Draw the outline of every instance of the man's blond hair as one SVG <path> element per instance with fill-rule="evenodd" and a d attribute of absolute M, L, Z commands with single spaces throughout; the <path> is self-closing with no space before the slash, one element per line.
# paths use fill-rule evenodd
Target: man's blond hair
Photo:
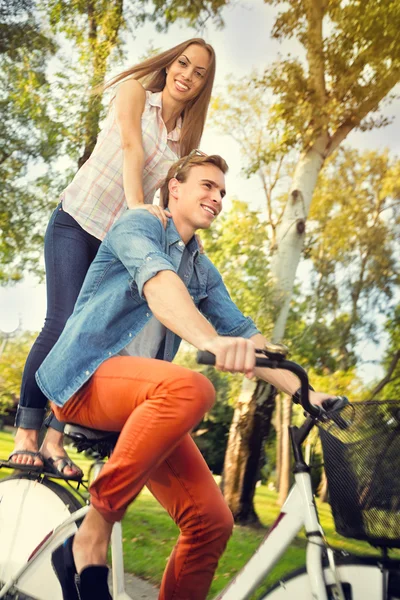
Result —
<path fill-rule="evenodd" d="M 192 167 L 210 164 L 215 166 L 221 170 L 224 175 L 228 170 L 228 166 L 225 160 L 220 155 L 196 155 L 190 156 L 181 157 L 181 158 L 171 166 L 164 182 L 160 190 L 161 200 L 163 208 L 167 208 L 169 201 L 169 191 L 168 186 L 171 179 L 175 178 L 182 183 L 186 181 Z"/>

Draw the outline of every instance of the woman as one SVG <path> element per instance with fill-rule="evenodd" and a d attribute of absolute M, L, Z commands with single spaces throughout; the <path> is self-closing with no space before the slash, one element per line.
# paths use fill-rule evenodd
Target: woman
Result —
<path fill-rule="evenodd" d="M 38 435 L 43 419 L 47 400 L 36 384 L 35 373 L 59 337 L 68 318 L 71 314 L 87 271 L 103 238 L 113 223 L 126 209 L 146 209 L 154 214 L 166 225 L 167 216 L 160 207 L 152 205 L 154 193 L 160 187 L 171 164 L 180 156 L 187 154 L 199 145 L 205 122 L 215 74 L 215 54 L 212 47 L 199 38 L 193 38 L 139 64 L 125 71 L 113 79 L 105 88 L 118 84 L 109 112 L 93 153 L 61 196 L 61 201 L 50 219 L 45 238 L 45 255 L 47 290 L 47 313 L 44 327 L 32 348 L 26 363 L 22 382 L 20 400 L 15 423 L 17 430 L 14 449 L 9 458 L 11 463 L 41 469 L 43 465 L 53 473 L 79 479 L 83 473 L 67 456 L 63 447 L 63 424 L 52 418 L 45 438 L 39 452 Z"/>

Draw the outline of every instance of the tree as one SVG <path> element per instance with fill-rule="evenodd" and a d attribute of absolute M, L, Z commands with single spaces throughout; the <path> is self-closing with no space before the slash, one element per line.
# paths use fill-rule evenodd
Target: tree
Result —
<path fill-rule="evenodd" d="M 289 311 L 295 276 L 304 243 L 307 219 L 318 176 L 326 160 L 340 145 L 354 128 L 368 129 L 385 125 L 388 121 L 376 115 L 381 103 L 390 93 L 400 78 L 400 51 L 396 41 L 400 18 L 399 5 L 389 0 L 374 1 L 342 0 L 266 0 L 268 4 L 283 8 L 276 18 L 272 33 L 275 39 L 296 38 L 304 50 L 304 57 L 282 59 L 266 69 L 263 77 L 255 78 L 253 84 L 263 90 L 268 89 L 273 95 L 272 111 L 279 127 L 283 129 L 283 143 L 289 141 L 299 153 L 285 209 L 276 234 L 277 240 L 271 267 L 275 282 L 276 302 L 280 309 L 272 335 L 274 341 L 282 341 Z M 254 401 L 247 382 L 239 406 L 244 406 Z M 249 501 L 240 513 L 246 523 L 246 513 L 254 519 L 254 508 Z M 257 172 L 258 155 L 252 171 Z M 259 384 L 252 390 L 259 396 Z M 265 402 L 272 402 L 266 394 Z M 232 462 L 230 468 L 237 468 Z"/>
<path fill-rule="evenodd" d="M 22 374 L 28 352 L 35 338 L 34 334 L 25 332 L 17 337 L 9 340 L 4 344 L 0 364 L 0 415 L 4 415 L 18 404 Z"/>
<path fill-rule="evenodd" d="M 125 32 L 132 33 L 148 19 L 154 20 L 158 28 L 166 28 L 178 19 L 184 19 L 194 26 L 201 24 L 209 17 L 222 22 L 217 12 L 224 3 L 220 0 L 204 0 L 194 3 L 184 0 L 146 2 L 142 0 L 98 0 L 67 2 L 60 0 L 17 0 L 0 7 L 0 179 L 2 183 L 2 193 L 0 199 L 0 283 L 6 283 L 20 279 L 26 270 L 40 274 L 39 264 L 42 253 L 44 222 L 60 192 L 72 176 L 70 165 L 74 163 L 81 166 L 90 155 L 96 142 L 100 121 L 104 113 L 103 95 L 91 93 L 95 87 L 103 84 L 114 61 L 122 59 Z M 61 157 L 65 159 L 60 167 L 58 162 Z M 52 70 L 47 68 L 52 57 Z M 32 176 L 32 172 L 42 173 L 37 177 Z"/>
<path fill-rule="evenodd" d="M 29 168 L 46 161 L 50 164 L 62 141 L 62 128 L 52 116 L 49 106 L 50 87 L 46 74 L 47 62 L 57 49 L 52 39 L 43 32 L 33 14 L 33 3 L 27 0 L 9 4 L 8 11 L 0 14 L 0 177 L 1 183 L 0 206 L 0 284 L 19 279 L 24 269 L 35 269 L 40 253 L 43 239 L 38 228 L 42 216 L 48 212 L 48 200 L 45 196 L 51 180 L 50 173 L 36 177 L 32 175 L 28 176 Z"/>
<path fill-rule="evenodd" d="M 282 301 L 282 308 L 274 327 L 274 338 L 277 342 L 283 338 L 294 280 L 305 238 L 305 226 L 318 176 L 326 160 L 340 145 L 355 127 L 364 130 L 385 125 L 389 122 L 377 114 L 381 104 L 400 79 L 400 50 L 396 41 L 400 18 L 399 4 L 390 0 L 366 0 L 362 3 L 357 0 L 293 0 L 283 3 L 279 0 L 266 0 L 271 5 L 286 5 L 278 16 L 273 29 L 273 36 L 280 40 L 295 36 L 305 50 L 304 64 L 298 59 L 281 60 L 267 70 L 260 84 L 268 86 L 277 98 L 275 106 L 277 117 L 283 121 L 288 131 L 297 136 L 300 155 L 295 170 L 284 215 L 278 233 L 277 249 L 272 262 L 272 269 Z"/>
<path fill-rule="evenodd" d="M 369 395 L 369 399 L 375 399 L 379 396 L 379 399 L 398 399 L 400 396 L 400 305 L 397 305 L 395 309 L 392 317 L 387 320 L 385 329 L 389 336 L 389 343 L 383 361 L 383 366 L 385 370 L 385 375 L 373 388 Z"/>

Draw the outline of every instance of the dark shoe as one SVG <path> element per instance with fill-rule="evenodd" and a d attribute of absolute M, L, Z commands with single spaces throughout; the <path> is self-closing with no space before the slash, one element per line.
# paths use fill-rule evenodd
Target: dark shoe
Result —
<path fill-rule="evenodd" d="M 95 565 L 84 568 L 78 577 L 79 581 L 78 586 L 81 600 L 112 600 L 112 596 L 110 594 L 107 581 L 108 577 L 108 567 Z"/>
<path fill-rule="evenodd" d="M 74 536 L 71 536 L 60 545 L 52 554 L 51 560 L 53 568 L 62 588 L 63 600 L 81 600 L 77 587 L 77 582 L 79 581 L 79 577 L 76 571 L 72 550 L 72 545 Z"/>
<path fill-rule="evenodd" d="M 46 472 L 53 474 L 63 479 L 69 480 L 80 481 L 83 476 L 83 472 L 68 456 L 64 455 L 65 456 L 55 456 L 47 458 L 43 458 Z M 67 467 L 76 470 L 76 474 L 72 475 L 65 475 L 63 470 Z"/>

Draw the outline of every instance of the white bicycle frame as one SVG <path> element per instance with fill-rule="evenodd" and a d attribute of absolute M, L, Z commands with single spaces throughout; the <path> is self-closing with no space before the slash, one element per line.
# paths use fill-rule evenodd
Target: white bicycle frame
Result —
<path fill-rule="evenodd" d="M 306 555 L 306 564 L 313 600 L 328 600 L 323 570 L 322 555 L 326 547 L 324 543 L 312 491 L 310 473 L 303 472 L 295 474 L 295 482 L 283 507 L 271 529 L 255 553 L 237 575 L 219 595 L 215 600 L 247 600 L 266 577 L 290 545 L 301 529 L 304 527 L 308 540 Z M 344 600 L 343 590 L 334 572 L 337 590 L 337 596 L 338 600 Z M 330 566 L 333 571 L 335 570 L 334 562 L 330 562 Z"/>
<path fill-rule="evenodd" d="M 73 524 L 78 522 L 83 519 L 89 510 L 89 506 L 85 506 L 73 513 L 51 532 L 50 532 L 33 552 L 30 558 L 0 590 L 0 598 L 4 598 L 8 592 L 12 590 L 22 576 L 27 576 L 30 572 L 35 570 L 38 560 L 46 554 L 51 554 L 64 540 L 69 535 L 68 531 Z M 111 537 L 111 544 L 113 600 L 133 600 L 125 591 L 123 555 L 122 530 L 121 523 L 119 522 L 114 524 Z M 93 465 L 93 477 L 96 478 L 100 472 L 104 463 L 99 461 Z"/>
<path fill-rule="evenodd" d="M 215 600 L 247 600 L 272 569 L 297 535 L 304 526 L 308 539 L 306 555 L 306 563 L 313 600 L 328 600 L 323 572 L 322 555 L 325 548 L 311 487 L 311 479 L 309 473 L 297 473 L 295 477 L 295 483 L 278 517 L 268 534 L 255 553 L 238 574 L 218 596 Z M 40 557 L 53 551 L 65 538 L 70 525 L 82 520 L 90 508 L 86 506 L 73 513 L 62 523 L 40 544 L 26 564 L 0 589 L 0 598 L 4 598 L 23 575 L 28 575 L 31 569 L 35 570 L 35 564 Z M 132 600 L 125 591 L 124 576 L 122 533 L 121 523 L 116 523 L 113 528 L 111 542 L 113 600 Z M 102 467 L 96 464 L 96 477 Z M 343 594 L 339 583 L 338 598 Z"/>
<path fill-rule="evenodd" d="M 303 527 L 308 537 L 306 556 L 306 564 L 313 600 L 328 600 L 323 572 L 322 555 L 325 548 L 311 486 L 311 478 L 309 473 L 296 473 L 295 483 L 280 513 L 268 534 L 255 553 L 238 574 L 218 596 L 215 600 L 247 600 L 275 565 Z M 29 574 L 30 570 L 35 569 L 35 564 L 41 556 L 52 552 L 65 538 L 70 525 L 83 519 L 90 507 L 86 505 L 72 514 L 47 536 L 34 552 L 30 559 L 0 590 L 0 599 L 4 597 L 17 583 L 20 578 Z M 121 523 L 116 523 L 113 528 L 111 542 L 113 600 L 132 600 L 125 590 L 122 535 Z M 102 464 L 96 463 L 94 477 L 100 472 Z M 344 598 L 339 582 L 337 598 Z M 335 567 L 331 564 L 333 571 Z"/>

